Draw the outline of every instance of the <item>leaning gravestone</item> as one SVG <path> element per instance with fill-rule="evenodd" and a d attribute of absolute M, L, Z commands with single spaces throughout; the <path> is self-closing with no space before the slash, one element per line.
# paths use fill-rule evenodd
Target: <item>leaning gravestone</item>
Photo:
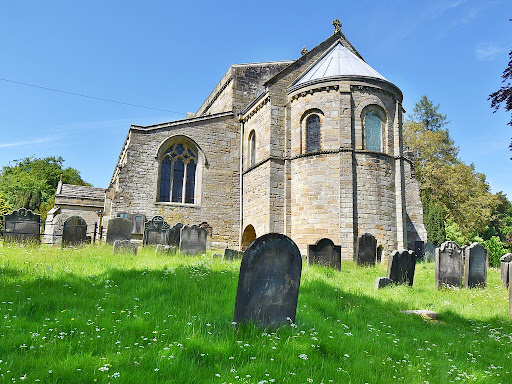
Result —
<path fill-rule="evenodd" d="M 368 233 L 366 233 L 358 238 L 358 245 L 357 256 L 356 261 L 357 265 L 376 265 L 377 242 L 374 236 Z"/>
<path fill-rule="evenodd" d="M 194 225 L 192 226 L 185 226 L 181 229 L 180 233 L 179 254 L 182 255 L 191 255 L 202 254 L 206 252 L 207 230 Z"/>
<path fill-rule="evenodd" d="M 108 221 L 107 233 L 106 238 L 107 243 L 112 244 L 117 240 L 130 240 L 132 232 L 133 224 L 129 219 L 121 217 L 116 217 L 118 218 L 113 218 Z"/>
<path fill-rule="evenodd" d="M 423 249 L 424 255 L 424 261 L 427 262 L 431 262 L 435 261 L 435 253 L 436 247 L 432 242 L 428 242 L 424 245 Z"/>
<path fill-rule="evenodd" d="M 329 239 L 325 238 L 317 241 L 315 245 L 308 245 L 308 260 L 310 264 L 317 264 L 338 269 L 341 269 L 341 246 L 337 246 Z"/>
<path fill-rule="evenodd" d="M 269 233 L 258 238 L 245 250 L 240 269 L 234 316 L 234 322 L 239 323 L 253 322 L 262 327 L 276 327 L 295 322 L 297 303 L 300 284 L 302 261 L 300 252 L 296 244 L 289 238 L 283 234 Z"/>
<path fill-rule="evenodd" d="M 29 242 L 40 243 L 40 215 L 21 207 L 20 209 L 16 210 L 9 214 L 4 215 L 4 242 Z"/>
<path fill-rule="evenodd" d="M 487 250 L 480 244 L 475 242 L 465 249 L 465 262 L 464 285 L 469 288 L 480 286 L 486 287 L 488 258 Z"/>
<path fill-rule="evenodd" d="M 243 252 L 230 249 L 225 249 L 223 257 L 223 260 L 230 260 L 239 259 L 243 257 Z"/>
<path fill-rule="evenodd" d="M 441 244 L 440 248 L 436 248 L 436 260 L 435 279 L 436 288 L 439 288 L 443 285 L 460 287 L 462 286 L 463 264 L 462 253 L 460 247 L 454 242 L 448 241 Z"/>
<path fill-rule="evenodd" d="M 180 241 L 180 237 L 181 229 L 185 226 L 181 223 L 177 223 L 170 229 L 169 240 L 169 245 L 173 245 L 174 246 L 179 247 Z"/>
<path fill-rule="evenodd" d="M 501 264 L 500 266 L 501 270 L 501 278 L 503 287 L 507 288 L 509 285 L 509 273 L 510 267 L 512 263 L 512 253 L 507 253 L 509 254 L 506 254 L 500 258 Z"/>
<path fill-rule="evenodd" d="M 149 221 L 145 222 L 144 238 L 143 243 L 145 245 L 152 245 L 163 244 L 167 245 L 169 240 L 169 224 L 165 222 L 164 218 L 161 216 L 155 216 Z"/>
<path fill-rule="evenodd" d="M 82 244 L 87 242 L 87 225 L 84 219 L 78 216 L 71 216 L 64 222 L 62 238 L 62 246 L 72 246 Z"/>
<path fill-rule="evenodd" d="M 137 255 L 138 247 L 137 243 L 133 242 L 129 240 L 115 240 L 113 244 L 113 252 L 114 254 L 121 253 L 132 253 L 133 255 Z"/>

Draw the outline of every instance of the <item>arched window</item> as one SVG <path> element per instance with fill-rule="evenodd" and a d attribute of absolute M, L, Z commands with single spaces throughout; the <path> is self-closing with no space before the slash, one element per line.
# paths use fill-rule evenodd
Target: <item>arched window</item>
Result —
<path fill-rule="evenodd" d="M 375 111 L 371 111 L 366 114 L 364 119 L 365 145 L 365 149 L 370 151 L 381 152 L 382 150 L 382 133 L 383 121 L 379 115 Z"/>
<path fill-rule="evenodd" d="M 196 149 L 188 143 L 182 142 L 177 142 L 170 146 L 163 154 L 161 160 L 159 202 L 172 202 L 194 204 L 195 200 L 196 178 L 196 172 L 198 161 L 198 153 Z"/>
<path fill-rule="evenodd" d="M 306 152 L 309 153 L 313 152 L 317 152 L 321 150 L 321 129 L 320 118 L 317 114 L 313 114 L 307 118 L 306 123 Z"/>
<path fill-rule="evenodd" d="M 255 166 L 256 162 L 256 137 L 255 132 L 256 131 L 252 130 L 249 135 L 248 144 L 249 157 L 248 155 L 249 162 L 249 167 Z"/>

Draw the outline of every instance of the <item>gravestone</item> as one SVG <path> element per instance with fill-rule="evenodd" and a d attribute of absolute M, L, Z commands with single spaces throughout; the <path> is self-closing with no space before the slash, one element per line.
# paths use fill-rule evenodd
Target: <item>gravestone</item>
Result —
<path fill-rule="evenodd" d="M 87 242 L 87 225 L 84 219 L 78 216 L 72 216 L 65 220 L 63 227 L 62 240 L 62 246 L 72 246 L 82 244 Z"/>
<path fill-rule="evenodd" d="M 415 253 L 409 250 L 403 250 L 400 252 L 396 250 L 392 252 L 392 253 L 388 261 L 388 266 L 387 277 L 395 284 L 401 284 L 408 283 L 410 287 L 413 285 L 415 270 L 416 263 L 417 259 Z"/>
<path fill-rule="evenodd" d="M 9 214 L 4 215 L 4 242 L 27 242 L 40 243 L 40 215 L 21 207 L 20 209 L 16 210 Z"/>
<path fill-rule="evenodd" d="M 308 245 L 308 262 L 311 264 L 318 264 L 324 266 L 335 268 L 339 270 L 341 269 L 341 246 L 336 246 L 330 239 L 324 238 L 318 241 L 317 241 L 315 245 Z"/>
<path fill-rule="evenodd" d="M 424 260 L 424 242 L 422 241 L 415 241 L 414 250 L 414 252 L 418 261 L 423 260 Z"/>
<path fill-rule="evenodd" d="M 463 264 L 462 253 L 460 247 L 454 242 L 448 241 L 443 243 L 442 243 L 440 247 L 436 249 L 436 259 L 435 280 L 436 288 L 439 288 L 443 285 L 460 287 L 462 286 Z"/>
<path fill-rule="evenodd" d="M 172 246 L 160 244 L 157 244 L 155 253 L 157 254 L 162 253 L 167 253 L 167 254 L 176 252 L 176 246 Z"/>
<path fill-rule="evenodd" d="M 258 238 L 246 249 L 241 263 L 234 315 L 234 322 L 239 323 L 253 322 L 262 327 L 275 327 L 295 322 L 298 295 L 300 284 L 302 261 L 300 252 L 296 244 L 289 238 L 283 234 L 269 233 Z"/>
<path fill-rule="evenodd" d="M 375 265 L 376 263 L 377 242 L 374 236 L 368 233 L 366 233 L 358 238 L 358 242 L 356 262 L 357 265 Z"/>
<path fill-rule="evenodd" d="M 469 288 L 480 286 L 486 287 L 488 258 L 487 250 L 480 244 L 475 242 L 465 249 L 465 262 L 464 285 Z"/>
<path fill-rule="evenodd" d="M 239 259 L 243 257 L 243 252 L 229 249 L 225 249 L 223 257 L 223 260 L 230 260 Z"/>
<path fill-rule="evenodd" d="M 129 240 L 115 240 L 113 243 L 113 252 L 114 254 L 123 253 L 132 253 L 133 255 L 137 255 L 138 247 L 137 243 L 133 242 Z"/>
<path fill-rule="evenodd" d="M 179 247 L 181 229 L 183 228 L 183 224 L 181 223 L 177 223 L 170 229 L 169 240 L 169 245 L 173 245 L 174 246 Z"/>
<path fill-rule="evenodd" d="M 377 277 L 376 279 L 375 290 L 377 290 L 385 287 L 392 284 L 393 282 L 392 280 L 386 277 Z"/>
<path fill-rule="evenodd" d="M 131 232 L 133 234 L 139 235 L 143 235 L 144 233 L 144 229 L 145 217 L 144 215 L 127 213 L 128 212 L 120 212 L 117 216 L 121 218 L 129 219 L 132 225 Z"/>
<path fill-rule="evenodd" d="M 149 221 L 145 221 L 145 226 L 143 244 L 146 245 L 152 245 L 163 244 L 167 245 L 169 240 L 169 224 L 165 222 L 164 218 L 161 216 L 155 216 Z"/>
<path fill-rule="evenodd" d="M 108 221 L 108 224 L 106 238 L 107 243 L 112 244 L 117 240 L 130 240 L 132 232 L 133 224 L 129 219 L 121 217 L 116 217 L 118 218 L 113 218 Z"/>
<path fill-rule="evenodd" d="M 509 286 L 509 273 L 510 267 L 512 264 L 512 253 L 507 253 L 509 254 L 506 254 L 500 258 L 501 266 L 500 264 L 501 274 L 501 278 L 503 287 L 506 288 Z"/>
<path fill-rule="evenodd" d="M 431 262 L 435 261 L 435 257 L 436 247 L 432 242 L 426 242 L 423 248 L 424 256 L 424 261 L 427 262 Z"/>
<path fill-rule="evenodd" d="M 191 226 L 185 226 L 181 229 L 180 233 L 179 254 L 182 255 L 191 255 L 202 254 L 206 252 L 207 232 L 206 228 L 200 228 L 195 225 Z"/>

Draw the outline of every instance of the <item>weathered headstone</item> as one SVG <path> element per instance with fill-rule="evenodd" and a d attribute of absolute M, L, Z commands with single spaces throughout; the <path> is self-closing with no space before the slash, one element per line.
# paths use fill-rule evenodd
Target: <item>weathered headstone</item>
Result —
<path fill-rule="evenodd" d="M 310 264 L 317 264 L 338 269 L 341 269 L 341 246 L 336 246 L 330 239 L 324 238 L 316 242 L 317 243 L 313 245 L 308 245 L 308 260 Z"/>
<path fill-rule="evenodd" d="M 87 225 L 84 219 L 78 216 L 72 216 L 65 220 L 63 228 L 62 239 L 62 246 L 72 246 L 82 244 L 87 242 Z"/>
<path fill-rule="evenodd" d="M 114 254 L 121 253 L 132 253 L 133 255 L 137 255 L 138 247 L 137 243 L 129 240 L 115 240 L 113 244 L 113 252 Z"/>
<path fill-rule="evenodd" d="M 400 252 L 396 250 L 392 252 L 392 253 L 388 261 L 388 266 L 387 277 L 395 284 L 401 284 L 408 283 L 410 287 L 413 285 L 415 270 L 416 262 L 417 258 L 414 252 L 409 250 L 403 250 Z"/>
<path fill-rule="evenodd" d="M 480 244 L 475 242 L 465 249 L 465 262 L 464 285 L 469 288 L 478 287 L 476 286 L 486 287 L 487 273 L 488 257 L 487 250 Z"/>
<path fill-rule="evenodd" d="M 356 262 L 357 265 L 375 265 L 376 263 L 377 242 L 374 236 L 368 233 L 366 233 L 358 238 L 358 242 Z"/>
<path fill-rule="evenodd" d="M 22 208 L 16 210 L 9 214 L 4 215 L 4 242 L 27 242 L 40 243 L 40 215 L 34 213 L 30 210 Z"/>
<path fill-rule="evenodd" d="M 509 273 L 510 267 L 512 264 L 512 253 L 507 253 L 509 254 L 506 254 L 500 258 L 501 266 L 500 264 L 501 274 L 501 278 L 503 287 L 507 288 L 509 285 Z"/>
<path fill-rule="evenodd" d="M 118 218 L 113 218 L 108 221 L 108 224 L 106 238 L 107 243 L 112 244 L 117 240 L 130 240 L 131 238 L 133 224 L 129 219 L 121 217 L 116 217 Z"/>
<path fill-rule="evenodd" d="M 282 234 L 270 233 L 257 238 L 246 250 L 243 257 L 240 269 L 234 316 L 234 321 L 238 323 L 253 322 L 262 327 L 274 327 L 295 322 L 298 295 L 300 284 L 302 261 L 299 249 L 291 239 Z"/>
<path fill-rule="evenodd" d="M 165 222 L 164 218 L 161 216 L 154 216 L 151 221 L 146 221 L 145 224 L 144 239 L 143 241 L 144 245 L 152 245 L 163 244 L 167 245 L 169 240 L 169 224 Z"/>
<path fill-rule="evenodd" d="M 129 219 L 132 225 L 131 232 L 132 234 L 143 235 L 144 231 L 144 227 L 145 217 L 144 215 L 127 213 L 128 212 L 120 212 L 117 216 L 121 218 Z"/>
<path fill-rule="evenodd" d="M 393 284 L 393 281 L 390 279 L 386 277 L 377 277 L 376 280 L 375 286 L 375 290 L 377 290 L 385 287 L 391 284 Z"/>
<path fill-rule="evenodd" d="M 230 260 L 239 259 L 243 257 L 243 252 L 230 249 L 225 249 L 223 257 L 223 260 Z"/>
<path fill-rule="evenodd" d="M 423 241 L 415 241 L 414 250 L 417 260 L 420 261 L 424 260 L 424 245 L 425 245 Z"/>
<path fill-rule="evenodd" d="M 454 242 L 448 241 L 441 244 L 440 248 L 436 248 L 436 259 L 435 280 L 436 288 L 440 288 L 443 285 L 460 287 L 462 286 L 463 264 L 462 253 L 460 247 Z"/>
<path fill-rule="evenodd" d="M 179 251 L 180 255 L 192 255 L 201 254 L 206 252 L 207 230 L 194 225 L 192 226 L 185 226 L 181 229 L 180 236 Z"/>
<path fill-rule="evenodd" d="M 424 261 L 427 262 L 431 262 L 435 261 L 435 253 L 436 247 L 432 242 L 428 242 L 424 245 L 423 249 L 424 255 Z"/>
<path fill-rule="evenodd" d="M 162 253 L 175 253 L 177 248 L 175 247 L 177 246 L 172 246 L 160 244 L 157 244 L 155 253 L 157 254 Z"/>
<path fill-rule="evenodd" d="M 183 224 L 181 223 L 177 223 L 170 229 L 169 240 L 169 245 L 173 245 L 179 247 L 181 229 L 183 228 Z"/>

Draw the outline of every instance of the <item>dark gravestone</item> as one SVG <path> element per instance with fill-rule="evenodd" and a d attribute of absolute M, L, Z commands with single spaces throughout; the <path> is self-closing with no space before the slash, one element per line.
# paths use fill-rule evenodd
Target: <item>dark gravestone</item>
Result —
<path fill-rule="evenodd" d="M 151 221 L 146 221 L 145 224 L 144 236 L 143 245 L 152 245 L 163 244 L 167 245 L 169 240 L 169 224 L 165 222 L 164 218 L 161 216 L 154 216 Z"/>
<path fill-rule="evenodd" d="M 356 261 L 357 265 L 375 265 L 376 261 L 377 242 L 374 236 L 368 233 L 366 233 L 359 237 L 358 240 L 357 254 Z"/>
<path fill-rule="evenodd" d="M 500 258 L 501 264 L 500 266 L 501 270 L 501 278 L 503 287 L 506 288 L 509 286 L 509 273 L 510 267 L 512 263 L 512 253 L 507 253 L 509 254 L 506 254 Z"/>
<path fill-rule="evenodd" d="M 375 290 L 377 290 L 385 287 L 389 285 L 393 284 L 393 281 L 390 279 L 386 277 L 377 277 L 376 279 Z"/>
<path fill-rule="evenodd" d="M 454 242 L 448 241 L 443 243 L 440 247 L 436 249 L 436 260 L 435 279 L 436 288 L 439 288 L 443 285 L 462 287 L 463 263 L 461 248 Z"/>
<path fill-rule="evenodd" d="M 113 252 L 114 254 L 121 253 L 132 253 L 133 255 L 137 255 L 138 247 L 137 243 L 133 242 L 129 240 L 115 240 L 113 243 Z"/>
<path fill-rule="evenodd" d="M 206 252 L 207 232 L 206 228 L 200 228 L 195 225 L 191 226 L 185 226 L 181 229 L 180 236 L 179 251 L 180 255 L 191 255 L 202 254 Z"/>
<path fill-rule="evenodd" d="M 84 219 L 78 216 L 72 216 L 65 220 L 63 227 L 62 242 L 62 246 L 72 246 L 82 244 L 87 242 L 87 225 Z"/>
<path fill-rule="evenodd" d="M 243 252 L 229 249 L 225 249 L 223 257 L 223 260 L 230 260 L 239 259 L 243 257 Z"/>
<path fill-rule="evenodd" d="M 315 245 L 308 245 L 308 262 L 311 264 L 317 264 L 338 269 L 341 269 L 341 246 L 337 246 L 329 239 L 325 238 L 317 241 Z"/>
<path fill-rule="evenodd" d="M 435 253 L 436 247 L 432 242 L 428 242 L 424 245 L 423 249 L 424 255 L 424 261 L 427 262 L 431 262 L 435 261 Z"/>
<path fill-rule="evenodd" d="M 464 286 L 471 288 L 479 286 L 486 287 L 488 258 L 487 250 L 479 243 L 474 243 L 464 249 L 465 255 L 465 261 Z"/>
<path fill-rule="evenodd" d="M 112 244 L 117 240 L 130 240 L 131 238 L 133 224 L 129 219 L 121 217 L 113 218 L 108 221 L 107 233 L 106 238 L 107 243 Z"/>
<path fill-rule="evenodd" d="M 144 215 L 127 213 L 128 212 L 120 212 L 122 213 L 118 213 L 118 217 L 123 218 L 130 220 L 130 221 L 132 225 L 131 233 L 134 234 L 140 235 L 144 234 L 144 227 L 145 217 Z"/>
<path fill-rule="evenodd" d="M 170 230 L 169 241 L 169 245 L 173 245 L 174 246 L 179 247 L 181 229 L 183 228 L 183 224 L 181 223 L 177 223 L 177 224 L 173 226 Z"/>
<path fill-rule="evenodd" d="M 10 214 L 4 215 L 4 242 L 29 242 L 40 243 L 40 215 L 34 213 L 30 210 L 21 208 L 18 210 L 14 211 Z"/>
<path fill-rule="evenodd" d="M 415 241 L 414 250 L 414 252 L 418 261 L 423 260 L 424 260 L 424 242 L 422 241 Z"/>
<path fill-rule="evenodd" d="M 262 327 L 275 327 L 295 322 L 298 295 L 300 284 L 302 261 L 299 249 L 291 239 L 282 234 L 270 233 L 257 238 L 246 250 L 241 263 L 236 300 L 234 315 L 234 321 L 238 323 L 253 322 Z"/>
<path fill-rule="evenodd" d="M 401 284 L 408 283 L 410 287 L 413 285 L 416 262 L 417 258 L 414 252 L 409 250 L 403 250 L 400 252 L 396 250 L 392 252 L 392 253 L 388 261 L 388 266 L 387 277 L 395 284 Z"/>

